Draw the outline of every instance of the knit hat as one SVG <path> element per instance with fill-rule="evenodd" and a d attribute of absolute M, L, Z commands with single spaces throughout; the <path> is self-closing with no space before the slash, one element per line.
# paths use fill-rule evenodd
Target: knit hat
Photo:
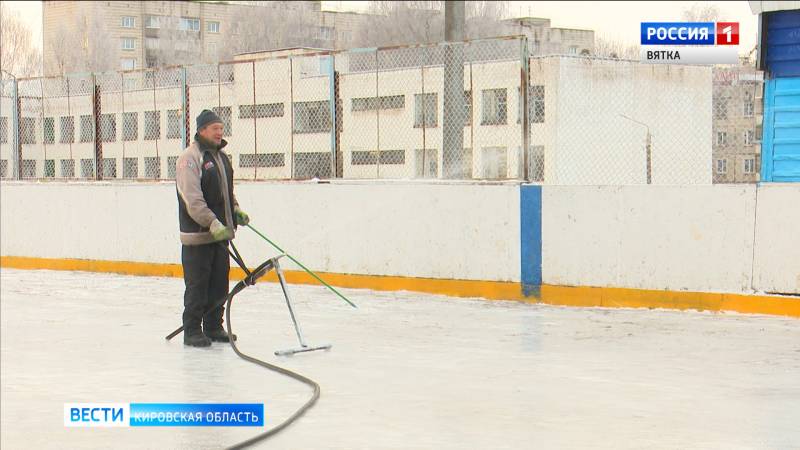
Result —
<path fill-rule="evenodd" d="M 208 125 L 215 123 L 223 123 L 219 116 L 211 110 L 206 109 L 199 114 L 196 119 L 197 131 L 201 130 Z"/>

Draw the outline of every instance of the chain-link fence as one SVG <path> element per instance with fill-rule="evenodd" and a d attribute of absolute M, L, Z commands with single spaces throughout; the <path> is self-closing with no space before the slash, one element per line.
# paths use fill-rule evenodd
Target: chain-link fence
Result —
<path fill-rule="evenodd" d="M 757 181 L 759 173 L 763 78 L 753 68 L 660 65 L 576 56 L 530 56 L 524 36 L 462 42 L 329 52 L 309 50 L 303 53 L 239 60 L 221 64 L 17 80 L 3 77 L 0 95 L 0 170 L 3 179 L 53 178 L 173 180 L 177 158 L 194 137 L 196 116 L 204 109 L 214 110 L 224 122 L 224 136 L 237 179 L 433 179 L 526 180 L 548 184 L 701 184 Z"/>

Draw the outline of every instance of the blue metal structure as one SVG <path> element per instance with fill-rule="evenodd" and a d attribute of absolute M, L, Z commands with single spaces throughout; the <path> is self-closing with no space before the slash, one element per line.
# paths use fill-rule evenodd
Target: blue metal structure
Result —
<path fill-rule="evenodd" d="M 776 182 L 800 182 L 800 10 L 770 12 L 763 15 L 761 27 L 761 48 L 764 53 L 763 66 L 766 76 L 764 99 L 764 122 L 763 127 L 761 181 Z"/>

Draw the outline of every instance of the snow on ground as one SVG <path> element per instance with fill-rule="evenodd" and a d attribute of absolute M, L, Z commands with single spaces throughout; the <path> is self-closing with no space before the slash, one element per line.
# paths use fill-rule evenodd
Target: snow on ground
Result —
<path fill-rule="evenodd" d="M 571 448 L 800 449 L 800 320 L 768 316 L 633 309 L 569 308 L 416 294 L 342 290 L 361 307 L 355 311 L 322 287 L 291 286 L 300 322 L 310 344 L 332 343 L 333 350 L 278 359 L 272 352 L 298 345 L 278 284 L 266 283 L 250 287 L 235 298 L 232 320 L 242 351 L 307 375 L 322 386 L 322 395 L 316 406 L 291 427 L 258 447 L 287 449 L 476 449 Z M 0 272 L 2 408 L 0 422 L 2 448 L 217 448 L 231 445 L 257 434 L 256 428 L 64 428 L 63 403 L 73 402 L 215 402 L 264 403 L 269 427 L 287 417 L 311 395 L 304 385 L 239 359 L 225 343 L 206 349 L 184 348 L 180 338 L 168 343 L 163 337 L 180 324 L 183 286 L 181 279 L 134 277 L 109 274 L 4 269 Z"/>

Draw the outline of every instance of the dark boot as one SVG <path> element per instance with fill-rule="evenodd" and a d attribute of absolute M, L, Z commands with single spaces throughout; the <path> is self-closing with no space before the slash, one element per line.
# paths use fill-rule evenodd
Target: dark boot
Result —
<path fill-rule="evenodd" d="M 205 329 L 204 334 L 207 338 L 214 342 L 230 342 L 230 338 L 227 332 L 221 327 L 216 327 L 211 329 Z M 230 335 L 235 342 L 237 338 L 235 334 Z"/>
<path fill-rule="evenodd" d="M 184 345 L 188 346 L 199 347 L 207 347 L 211 345 L 211 341 L 198 329 L 191 330 L 184 330 Z"/>

